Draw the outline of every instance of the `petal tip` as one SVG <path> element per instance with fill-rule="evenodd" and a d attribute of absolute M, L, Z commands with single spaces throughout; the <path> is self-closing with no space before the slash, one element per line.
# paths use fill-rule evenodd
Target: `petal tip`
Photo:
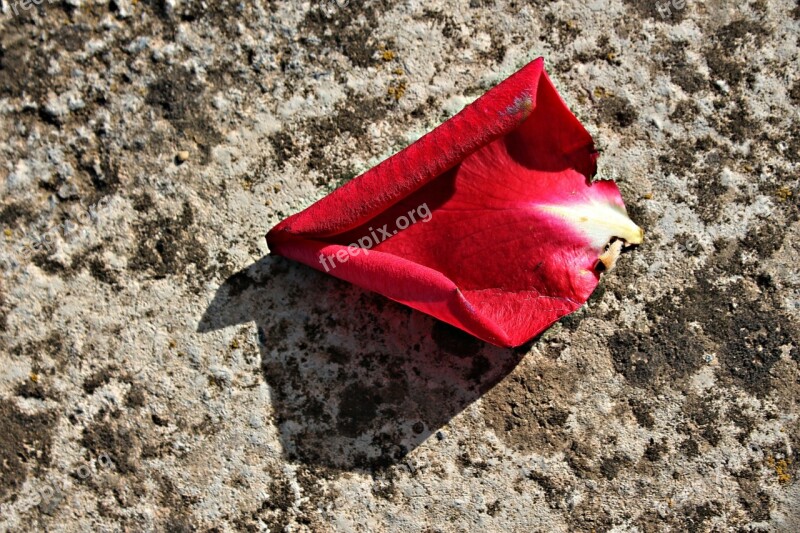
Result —
<path fill-rule="evenodd" d="M 610 244 L 604 253 L 599 256 L 599 261 L 598 268 L 602 265 L 601 270 L 604 271 L 609 271 L 614 268 L 622 250 L 624 242 L 620 240 L 616 240 Z"/>

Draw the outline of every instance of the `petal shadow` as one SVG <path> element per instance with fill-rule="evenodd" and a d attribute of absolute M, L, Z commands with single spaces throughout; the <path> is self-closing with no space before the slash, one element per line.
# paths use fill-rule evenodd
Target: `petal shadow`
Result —
<path fill-rule="evenodd" d="M 487 344 L 442 322 L 309 268 L 275 256 L 268 256 L 229 277 L 220 287 L 197 327 L 203 333 L 254 321 L 258 331 L 262 375 L 270 388 L 273 408 L 283 450 L 289 461 L 342 470 L 381 469 L 396 463 L 429 438 L 444 438 L 438 430 L 512 371 L 528 349 L 502 349 Z"/>

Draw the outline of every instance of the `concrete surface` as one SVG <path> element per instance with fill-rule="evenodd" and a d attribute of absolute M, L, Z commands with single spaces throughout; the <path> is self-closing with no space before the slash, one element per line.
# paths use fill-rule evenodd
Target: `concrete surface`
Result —
<path fill-rule="evenodd" d="M 655 1 L 499 0 L 383 2 L 205 2 L 178 0 L 45 1 L 37 5 L 3 2 L 0 23 L 0 223 L 3 230 L 0 305 L 0 531 L 641 531 L 800 531 L 800 455 L 798 318 L 800 303 L 798 196 L 800 4 L 787 0 L 723 1 Z M 515 69 L 540 54 L 567 102 L 603 148 L 600 174 L 617 179 L 635 221 L 646 229 L 646 244 L 624 255 L 586 306 L 520 351 L 493 348 L 389 301 L 280 258 L 268 257 L 263 234 L 272 226 L 435 126 Z"/>

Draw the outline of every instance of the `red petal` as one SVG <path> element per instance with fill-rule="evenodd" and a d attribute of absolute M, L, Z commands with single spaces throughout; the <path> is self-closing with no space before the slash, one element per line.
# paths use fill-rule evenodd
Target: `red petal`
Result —
<path fill-rule="evenodd" d="M 271 250 L 432 315 L 492 343 L 505 346 L 519 346 L 583 304 L 599 282 L 598 258 L 613 236 L 633 243 L 641 241 L 641 231 L 627 218 L 618 189 L 612 182 L 591 183 L 596 157 L 591 137 L 568 109 L 544 71 L 541 57 L 520 70 L 429 134 L 270 231 L 266 238 Z M 418 220 L 404 230 L 399 217 Z M 347 249 L 349 244 L 359 243 L 368 250 Z"/>

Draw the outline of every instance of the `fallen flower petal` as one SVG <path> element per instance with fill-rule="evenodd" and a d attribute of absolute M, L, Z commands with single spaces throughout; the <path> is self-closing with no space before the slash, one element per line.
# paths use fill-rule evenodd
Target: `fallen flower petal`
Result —
<path fill-rule="evenodd" d="M 544 70 L 541 57 L 497 85 L 465 109 L 411 145 L 272 229 L 266 236 L 270 250 L 434 316 L 495 345 L 518 346 L 533 338 L 555 321 L 579 308 L 596 288 L 601 272 L 613 267 L 623 245 L 642 243 L 642 230 L 628 218 L 618 187 L 611 181 L 592 182 L 597 157 L 592 138 L 565 105 Z"/>

